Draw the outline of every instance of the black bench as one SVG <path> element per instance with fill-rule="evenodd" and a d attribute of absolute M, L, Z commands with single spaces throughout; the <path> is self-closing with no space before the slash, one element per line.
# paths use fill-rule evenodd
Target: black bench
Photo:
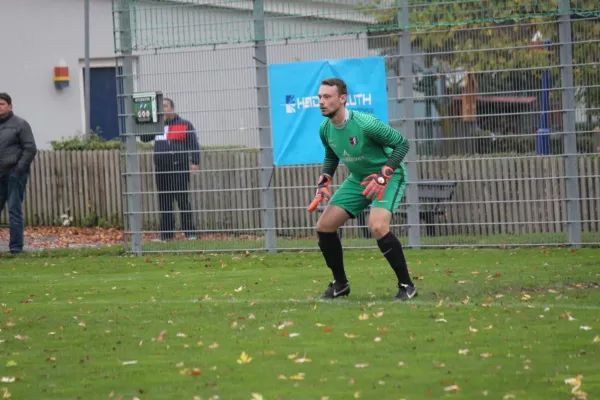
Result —
<path fill-rule="evenodd" d="M 426 225 L 426 236 L 435 236 L 435 226 L 432 225 L 435 221 L 436 216 L 445 215 L 444 204 L 450 202 L 454 195 L 457 184 L 457 181 L 450 181 L 446 180 L 440 181 L 429 180 L 429 181 L 418 181 L 419 201 L 418 205 L 420 218 Z M 371 234 L 368 225 L 368 215 L 371 207 L 369 207 L 357 216 L 357 221 L 361 228 L 361 233 L 363 238 L 370 238 Z M 401 203 L 395 213 L 395 216 L 400 216 L 406 219 L 408 204 Z M 324 206 L 318 207 L 318 212 L 324 212 Z"/>

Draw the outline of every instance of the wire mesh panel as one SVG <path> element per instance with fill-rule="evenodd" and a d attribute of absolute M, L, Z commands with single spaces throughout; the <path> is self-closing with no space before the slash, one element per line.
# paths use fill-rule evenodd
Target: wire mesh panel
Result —
<path fill-rule="evenodd" d="M 541 0 L 472 0 L 439 2 L 415 0 L 364 2 L 355 0 L 319 1 L 160 1 L 114 0 L 115 46 L 121 72 L 119 76 L 120 117 L 123 142 L 123 191 L 128 247 L 133 252 L 257 250 L 317 248 L 315 226 L 319 213 L 306 213 L 322 166 L 315 164 L 274 166 L 272 128 L 272 110 L 286 105 L 284 99 L 270 98 L 269 65 L 308 61 L 354 59 L 378 56 L 385 62 L 389 124 L 409 139 L 411 149 L 405 160 L 408 172 L 407 192 L 393 217 L 392 228 L 406 246 L 418 247 L 595 244 L 600 243 L 600 34 L 600 8 L 595 1 Z M 166 118 L 150 130 L 137 125 L 131 101 L 134 94 L 160 92 L 165 101 L 158 112 Z M 376 247 L 369 233 L 367 210 L 341 229 L 345 247 Z M 348 175 L 346 166 L 340 164 L 331 186 L 334 192 Z M 184 125 L 183 132 L 170 131 L 172 125 Z M 178 117 L 175 123 L 169 122 L 173 111 Z M 178 147 L 176 137 L 187 143 Z"/>

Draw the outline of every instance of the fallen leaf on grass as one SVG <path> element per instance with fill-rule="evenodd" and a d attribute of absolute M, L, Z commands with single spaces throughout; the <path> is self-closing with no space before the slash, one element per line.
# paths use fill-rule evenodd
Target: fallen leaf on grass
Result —
<path fill-rule="evenodd" d="M 184 368 L 179 371 L 181 375 L 199 376 L 200 375 L 202 374 L 201 370 L 198 368 Z"/>
<path fill-rule="evenodd" d="M 571 378 L 565 379 L 565 383 L 569 385 L 573 386 L 573 390 L 577 390 L 581 385 L 583 376 L 580 374 L 579 376 L 578 374 L 575 378 Z"/>
<path fill-rule="evenodd" d="M 25 341 L 29 339 L 28 336 L 24 336 L 19 334 L 14 337 L 15 339 Z"/>
<path fill-rule="evenodd" d="M 463 355 L 467 355 L 469 351 L 468 349 L 459 349 L 458 352 L 458 354 Z"/>
<path fill-rule="evenodd" d="M 132 360 L 130 361 L 126 361 L 122 362 L 122 365 L 130 365 L 137 364 L 138 361 L 136 360 Z"/>
<path fill-rule="evenodd" d="M 219 344 L 218 343 L 214 343 L 210 345 L 209 348 L 211 349 L 215 349 L 219 347 Z"/>
<path fill-rule="evenodd" d="M 473 327 L 469 326 L 469 331 L 475 333 L 479 331 L 475 328 L 471 328 Z"/>
<path fill-rule="evenodd" d="M 451 385 L 444 388 L 444 391 L 449 392 L 456 392 L 461 390 L 461 389 L 458 385 L 454 384 L 455 385 Z"/>
<path fill-rule="evenodd" d="M 580 326 L 581 331 L 582 330 L 586 330 L 587 331 L 592 329 L 591 327 L 587 326 Z"/>
<path fill-rule="evenodd" d="M 299 363 L 299 364 L 312 362 L 312 360 L 308 358 L 304 357 L 300 358 L 299 358 L 294 361 L 295 363 Z"/>
<path fill-rule="evenodd" d="M 488 358 L 492 356 L 492 354 L 490 353 L 486 353 L 488 352 L 480 354 L 481 357 L 484 358 Z"/>
<path fill-rule="evenodd" d="M 296 353 L 294 354 L 290 354 L 286 357 L 291 360 L 297 358 L 298 354 Z"/>
<path fill-rule="evenodd" d="M 247 353 L 246 352 L 242 352 L 239 359 L 237 361 L 238 364 L 246 364 L 251 362 L 252 361 L 252 357 L 249 357 Z"/>
<path fill-rule="evenodd" d="M 380 342 L 382 339 L 379 337 L 375 337 L 374 341 L 376 342 Z"/>
<path fill-rule="evenodd" d="M 283 329 L 283 328 L 295 325 L 296 324 L 292 321 L 283 321 L 278 327 L 279 330 Z"/>
<path fill-rule="evenodd" d="M 160 342 L 164 340 L 165 336 L 167 335 L 167 331 L 165 330 L 164 330 L 160 332 L 156 340 Z"/>
<path fill-rule="evenodd" d="M 593 340 L 593 343 L 600 343 L 600 336 L 596 336 Z"/>
<path fill-rule="evenodd" d="M 4 387 L 2 389 L 3 395 L 3 399 L 10 399 L 12 395 L 8 390 L 8 388 Z"/>
<path fill-rule="evenodd" d="M 344 333 L 344 336 L 347 338 L 353 339 L 358 337 L 360 336 L 352 334 L 346 333 Z"/>
<path fill-rule="evenodd" d="M 261 394 L 257 393 L 253 393 L 252 392 L 251 397 L 252 395 L 251 400 L 263 400 L 263 396 Z"/>
<path fill-rule="evenodd" d="M 355 368 L 365 368 L 369 366 L 369 363 L 357 363 L 356 365 L 355 363 Z"/>
<path fill-rule="evenodd" d="M 447 323 L 447 320 L 442 318 L 438 319 L 436 319 L 435 322 L 442 322 Z"/>
<path fill-rule="evenodd" d="M 1 377 L 0 381 L 4 383 L 11 383 L 15 382 L 16 378 L 14 377 Z"/>
<path fill-rule="evenodd" d="M 289 379 L 294 380 L 303 380 L 305 376 L 305 374 L 301 372 L 295 375 L 290 376 Z"/>
<path fill-rule="evenodd" d="M 13 360 L 9 360 L 6 364 L 7 368 L 8 367 L 16 366 L 17 364 L 17 362 Z"/>
<path fill-rule="evenodd" d="M 362 314 L 360 315 L 359 316 L 359 320 L 367 320 L 369 319 L 369 315 L 367 314 Z"/>
<path fill-rule="evenodd" d="M 569 378 L 565 380 L 565 383 L 570 385 L 573 387 L 571 391 L 571 393 L 578 397 L 576 397 L 576 399 L 581 400 L 586 400 L 587 398 L 587 393 L 580 390 L 580 388 L 582 384 L 582 380 L 583 376 L 580 374 L 573 378 Z"/>
<path fill-rule="evenodd" d="M 562 316 L 559 318 L 568 319 L 569 321 L 573 321 L 576 320 L 575 318 L 571 316 L 570 312 L 566 312 L 560 315 Z"/>

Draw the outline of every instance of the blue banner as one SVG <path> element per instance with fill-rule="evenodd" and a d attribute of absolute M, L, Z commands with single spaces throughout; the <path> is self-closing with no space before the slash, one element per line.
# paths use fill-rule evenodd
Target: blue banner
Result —
<path fill-rule="evenodd" d="M 320 113 L 318 94 L 321 80 L 329 78 L 340 78 L 346 82 L 348 89 L 347 109 L 361 111 L 375 115 L 384 123 L 388 123 L 388 109 L 385 66 L 383 57 L 371 57 L 367 58 L 345 59 L 269 65 L 269 78 L 273 148 L 273 161 L 276 166 L 304 164 L 319 164 L 323 162 L 324 148 L 319 136 L 319 127 L 324 118 Z"/>

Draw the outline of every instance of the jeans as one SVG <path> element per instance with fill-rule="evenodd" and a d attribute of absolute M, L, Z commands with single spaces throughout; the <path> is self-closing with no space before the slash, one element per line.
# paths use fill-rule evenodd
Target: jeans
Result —
<path fill-rule="evenodd" d="M 0 177 L 0 213 L 2 213 L 6 204 L 8 204 L 9 220 L 9 229 L 10 237 L 9 248 L 11 252 L 22 252 L 24 245 L 24 228 L 22 204 L 29 175 L 28 173 L 17 174 L 15 173 L 9 173 L 11 174 Z"/>

